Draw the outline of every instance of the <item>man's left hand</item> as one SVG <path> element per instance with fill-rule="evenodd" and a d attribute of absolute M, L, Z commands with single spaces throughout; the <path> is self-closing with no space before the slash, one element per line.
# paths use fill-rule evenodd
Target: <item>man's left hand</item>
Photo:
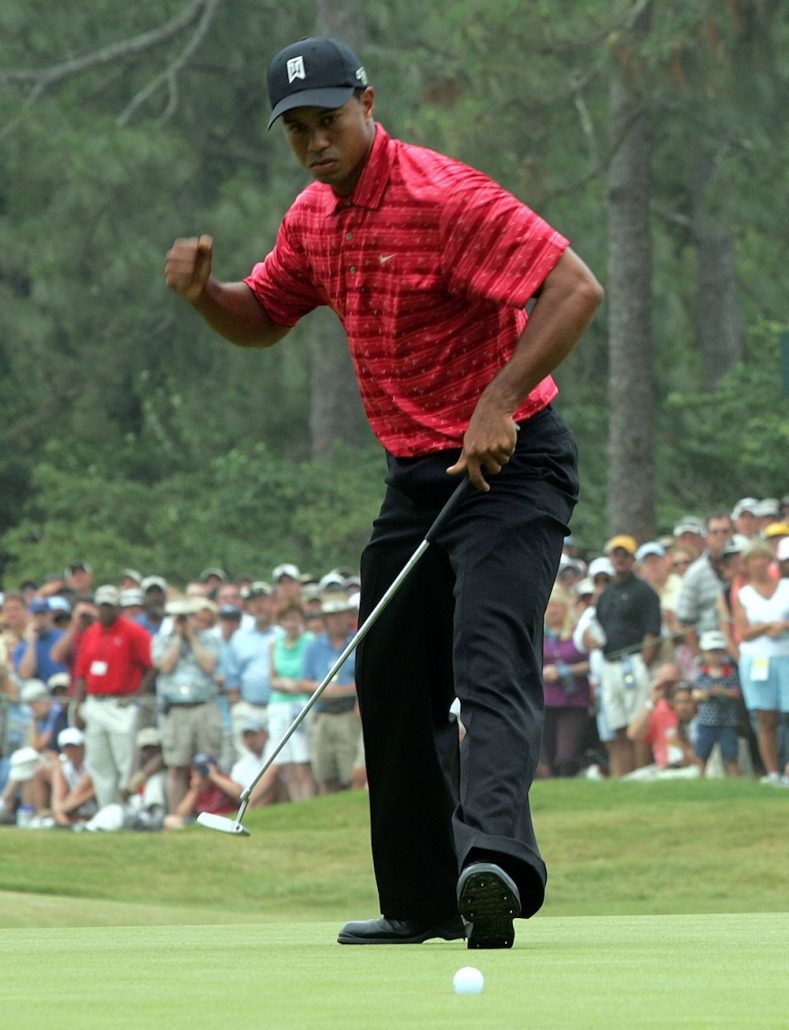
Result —
<path fill-rule="evenodd" d="M 510 459 L 515 448 L 517 437 L 517 429 L 510 413 L 495 409 L 481 398 L 475 409 L 464 437 L 462 453 L 458 461 L 446 470 L 449 475 L 459 475 L 467 473 L 473 485 L 482 492 L 487 492 L 490 488 L 483 474 L 483 469 L 490 474 L 497 474 Z"/>

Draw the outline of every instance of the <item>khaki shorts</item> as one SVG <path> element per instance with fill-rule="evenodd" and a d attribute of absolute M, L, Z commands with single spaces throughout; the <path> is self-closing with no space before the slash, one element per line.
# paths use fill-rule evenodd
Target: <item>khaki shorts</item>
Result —
<path fill-rule="evenodd" d="M 335 781 L 343 785 L 349 785 L 356 758 L 361 731 L 361 723 L 356 710 L 343 713 L 333 714 L 317 712 L 313 713 L 310 723 L 310 748 L 313 774 L 317 783 L 323 785 Z"/>
<path fill-rule="evenodd" d="M 303 708 L 305 701 L 279 702 L 268 705 L 268 725 L 269 733 L 268 746 L 271 750 L 278 745 L 291 725 Z M 298 728 L 278 754 L 275 764 L 282 765 L 293 763 L 305 764 L 310 762 L 310 744 L 307 724 L 305 720 Z"/>
<path fill-rule="evenodd" d="M 211 701 L 203 704 L 193 705 L 172 705 L 167 715 L 163 715 L 160 720 L 163 759 L 167 766 L 183 768 L 190 766 L 193 756 L 201 752 L 210 754 L 218 761 L 222 743 L 223 733 L 219 708 L 216 702 Z"/>
<path fill-rule="evenodd" d="M 617 661 L 605 661 L 602 672 L 600 688 L 600 695 L 603 714 L 610 729 L 614 731 L 627 727 L 642 709 L 648 698 L 649 692 L 649 672 L 640 655 L 636 654 L 629 658 L 629 662 Z M 628 663 L 631 668 L 628 676 Z"/>

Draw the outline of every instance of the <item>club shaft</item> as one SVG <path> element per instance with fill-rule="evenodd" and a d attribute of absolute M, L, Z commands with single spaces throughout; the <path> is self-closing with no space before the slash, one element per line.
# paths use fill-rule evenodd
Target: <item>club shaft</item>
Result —
<path fill-rule="evenodd" d="M 240 796 L 241 806 L 235 822 L 240 822 L 255 787 L 275 761 L 280 753 L 352 653 L 366 636 L 398 590 L 442 528 L 460 504 L 475 489 L 469 479 L 464 477 L 432 524 L 425 537 L 406 564 L 382 596 L 367 618 L 348 643 L 286 731 L 282 738 L 261 767 L 254 778 Z"/>

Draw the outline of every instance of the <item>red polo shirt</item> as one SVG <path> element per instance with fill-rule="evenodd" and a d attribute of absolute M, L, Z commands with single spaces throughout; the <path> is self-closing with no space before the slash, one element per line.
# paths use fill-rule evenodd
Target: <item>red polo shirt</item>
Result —
<path fill-rule="evenodd" d="M 112 695 L 131 694 L 138 690 L 143 674 L 152 667 L 150 634 L 141 626 L 120 616 L 111 626 L 105 627 L 98 621 L 88 627 L 82 635 L 73 675 L 85 679 L 86 693 L 90 695 Z"/>
<path fill-rule="evenodd" d="M 340 197 L 327 185 L 315 182 L 299 195 L 282 221 L 274 249 L 245 279 L 273 322 L 289 327 L 318 305 L 332 306 L 345 328 L 365 411 L 375 434 L 389 452 L 402 458 L 459 446 L 481 392 L 510 357 L 528 319 L 524 308 L 570 243 L 513 195 L 483 174 L 441 154 L 394 140 L 379 126 L 362 174 L 349 198 Z M 514 413 L 519 422 L 544 408 L 558 392 L 552 377 L 544 379 Z"/>

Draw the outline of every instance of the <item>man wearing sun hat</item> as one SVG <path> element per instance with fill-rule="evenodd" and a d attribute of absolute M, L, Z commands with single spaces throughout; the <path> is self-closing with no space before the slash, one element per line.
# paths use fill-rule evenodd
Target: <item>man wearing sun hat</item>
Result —
<path fill-rule="evenodd" d="M 356 657 L 352 654 L 316 703 L 310 726 L 310 750 L 313 772 L 320 794 L 331 793 L 349 787 L 361 730 L 354 678 Z M 312 693 L 345 648 L 352 634 L 353 609 L 347 593 L 336 588 L 322 595 L 322 615 L 325 631 L 314 638 L 305 652 L 303 668 L 303 688 Z"/>
<path fill-rule="evenodd" d="M 605 661 L 601 670 L 600 701 L 605 720 L 613 736 L 607 744 L 610 760 L 610 774 L 616 777 L 632 772 L 644 757 L 639 748 L 627 735 L 628 725 L 647 700 L 649 688 L 649 666 L 654 659 L 661 630 L 660 600 L 656 592 L 644 581 L 635 576 L 633 570 L 638 549 L 637 541 L 628 534 L 617 534 L 606 543 L 605 552 L 613 566 L 614 578 L 597 600 L 596 617 L 605 634 L 606 641 L 602 648 Z"/>

